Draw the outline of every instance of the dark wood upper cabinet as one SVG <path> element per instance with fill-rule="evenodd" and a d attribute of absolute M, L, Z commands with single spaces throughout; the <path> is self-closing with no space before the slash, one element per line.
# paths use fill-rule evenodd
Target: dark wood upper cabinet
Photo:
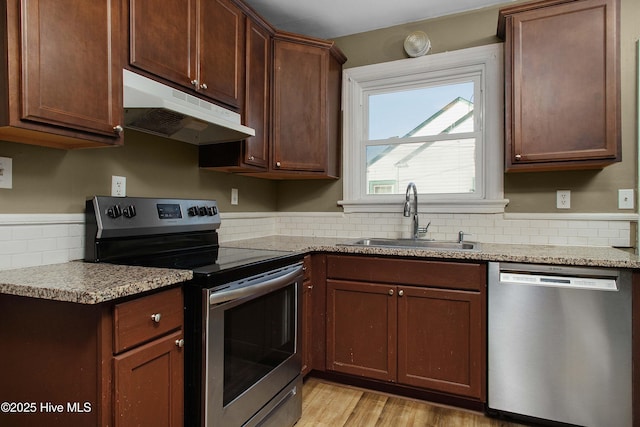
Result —
<path fill-rule="evenodd" d="M 270 123 L 270 90 L 271 86 L 270 82 L 272 61 L 272 29 L 266 25 L 248 18 L 246 36 L 246 57 L 245 118 L 247 125 L 256 130 L 256 135 L 246 140 L 243 155 L 243 159 L 245 164 L 263 169 L 267 168 L 269 159 Z"/>
<path fill-rule="evenodd" d="M 243 102 L 245 80 L 245 33 L 246 17 L 240 8 L 230 0 L 207 0 L 200 3 L 199 49 L 199 85 L 198 89 L 201 93 L 232 106 L 240 108 Z"/>
<path fill-rule="evenodd" d="M 196 0 L 165 0 L 160 8 L 156 2 L 145 0 L 129 0 L 129 61 L 130 65 L 189 88 L 195 89 L 191 82 L 199 76 L 196 70 L 197 64 Z"/>
<path fill-rule="evenodd" d="M 543 0 L 504 8 L 499 13 L 498 36 L 505 39 L 505 170 L 510 171 L 538 171 L 601 168 L 609 164 L 621 161 L 620 118 L 619 0 Z"/>
<path fill-rule="evenodd" d="M 196 92 L 213 100 L 238 109 L 242 106 L 244 90 L 244 62 L 245 16 L 241 9 L 231 0 L 170 0 L 163 2 L 160 8 L 156 2 L 146 0 L 129 0 L 129 65 L 167 80 L 172 83 Z"/>
<path fill-rule="evenodd" d="M 273 31 L 269 25 L 257 17 L 247 16 L 246 21 L 245 71 L 244 102 L 244 109 L 243 113 L 244 123 L 255 130 L 256 135 L 245 139 L 246 140 L 199 146 L 199 166 L 204 168 L 229 172 L 249 172 L 264 171 L 268 168 L 270 133 L 270 86 L 272 57 L 271 39 Z"/>
<path fill-rule="evenodd" d="M 341 115 L 341 91 L 342 65 L 347 60 L 333 42 L 290 33 L 272 30 L 268 24 L 253 18 L 247 20 L 246 53 L 246 91 L 244 113 L 246 124 L 256 130 L 256 136 L 242 141 L 200 147 L 199 167 L 233 172 L 241 172 L 255 177 L 277 179 L 307 179 L 338 178 L 340 169 Z"/>
<path fill-rule="evenodd" d="M 346 59 L 340 50 L 331 42 L 283 32 L 275 32 L 274 41 L 273 100 L 271 155 L 269 175 L 276 178 L 289 176 L 294 173 L 297 177 L 316 178 L 339 178 L 340 160 L 341 121 L 340 110 L 342 66 Z"/>
<path fill-rule="evenodd" d="M 0 46 L 2 57 L 0 63 L 0 139 L 59 148 L 73 148 L 120 144 L 123 117 L 122 100 L 122 79 L 120 2 L 107 0 L 88 2 L 77 0 L 63 0 L 51 2 L 34 0 L 4 2 L 0 17 L 3 24 Z"/>

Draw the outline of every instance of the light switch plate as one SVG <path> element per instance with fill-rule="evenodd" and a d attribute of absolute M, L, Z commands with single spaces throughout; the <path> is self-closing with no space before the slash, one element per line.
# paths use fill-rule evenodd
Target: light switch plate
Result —
<path fill-rule="evenodd" d="M 8 189 L 12 189 L 12 158 L 0 157 L 0 188 Z"/>
<path fill-rule="evenodd" d="M 634 209 L 634 189 L 618 189 L 618 209 Z"/>
<path fill-rule="evenodd" d="M 238 189 L 234 188 L 232 188 L 231 193 L 231 205 L 238 205 Z"/>
<path fill-rule="evenodd" d="M 557 206 L 555 206 L 559 209 L 570 209 L 571 205 L 571 194 L 570 190 L 558 190 L 557 193 Z"/>

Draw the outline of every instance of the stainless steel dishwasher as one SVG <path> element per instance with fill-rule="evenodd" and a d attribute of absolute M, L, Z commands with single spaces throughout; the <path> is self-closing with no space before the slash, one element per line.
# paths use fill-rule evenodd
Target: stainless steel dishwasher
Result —
<path fill-rule="evenodd" d="M 506 263 L 489 263 L 488 315 L 488 412 L 492 414 L 517 415 L 583 426 L 632 426 L 632 315 L 631 272 L 623 270 Z"/>

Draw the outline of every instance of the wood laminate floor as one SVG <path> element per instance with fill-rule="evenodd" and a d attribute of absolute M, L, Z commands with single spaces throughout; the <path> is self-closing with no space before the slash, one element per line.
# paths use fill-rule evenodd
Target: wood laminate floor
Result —
<path fill-rule="evenodd" d="M 329 382 L 315 378 L 307 378 L 303 388 L 303 405 L 302 416 L 295 427 L 343 427 L 380 427 L 384 426 L 395 427 L 455 427 L 459 426 L 482 427 L 523 427 L 519 424 L 515 424 L 487 417 L 480 413 L 434 404 L 422 401 L 385 394 Z"/>

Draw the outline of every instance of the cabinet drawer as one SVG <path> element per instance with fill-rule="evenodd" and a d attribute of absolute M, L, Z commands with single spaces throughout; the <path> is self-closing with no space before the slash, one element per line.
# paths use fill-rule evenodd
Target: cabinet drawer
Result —
<path fill-rule="evenodd" d="M 381 283 L 412 285 L 454 289 L 479 290 L 486 284 L 486 265 L 479 263 L 472 263 L 437 261 L 351 256 L 328 255 L 327 260 L 327 278 L 354 280 Z"/>
<path fill-rule="evenodd" d="M 116 305 L 114 309 L 114 343 L 115 353 L 119 353 L 132 347 L 165 334 L 173 330 L 181 328 L 183 323 L 183 301 L 181 288 L 175 288 Z"/>

